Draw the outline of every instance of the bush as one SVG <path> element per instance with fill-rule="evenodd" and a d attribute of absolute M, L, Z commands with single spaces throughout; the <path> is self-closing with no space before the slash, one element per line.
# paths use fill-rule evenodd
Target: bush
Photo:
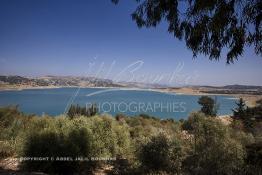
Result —
<path fill-rule="evenodd" d="M 93 104 L 89 107 L 85 106 L 87 107 L 82 107 L 77 104 L 78 105 L 71 105 L 67 113 L 67 115 L 70 119 L 71 118 L 79 116 L 83 116 L 90 117 L 96 115 L 98 113 L 98 109 L 96 105 L 94 104 Z"/>
<path fill-rule="evenodd" d="M 63 133 L 57 133 L 53 131 L 44 131 L 36 133 L 29 135 L 25 143 L 22 157 L 48 157 L 48 160 L 44 161 L 26 161 L 22 162 L 22 168 L 31 171 L 40 171 L 48 173 L 56 173 L 71 174 L 71 173 L 83 171 L 84 168 L 89 168 L 87 167 L 92 165 L 85 162 L 73 161 L 78 157 L 86 157 L 90 158 L 90 148 L 91 140 L 90 133 L 85 129 L 84 128 L 77 130 L 73 130 L 67 135 Z M 71 161 L 62 161 L 56 160 L 61 157 L 69 157 Z"/>
<path fill-rule="evenodd" d="M 189 118 L 190 128 L 190 132 L 193 136 L 191 141 L 192 149 L 185 161 L 183 165 L 186 172 L 190 174 L 239 174 L 243 170 L 245 154 L 244 149 L 241 143 L 231 137 L 231 133 L 228 127 L 224 125 L 221 121 L 215 118 L 210 117 L 206 117 L 200 114 L 195 113 Z"/>
<path fill-rule="evenodd" d="M 83 116 L 71 119 L 62 116 L 54 118 L 46 117 L 33 118 L 30 123 L 26 133 L 27 137 L 23 143 L 23 150 L 20 156 L 33 157 L 60 157 L 58 156 L 67 157 L 76 157 L 81 156 L 91 158 L 108 158 L 129 159 L 133 153 L 128 126 L 124 123 L 117 122 L 114 118 L 105 116 L 95 116 L 91 118 L 87 118 Z M 23 163 L 23 168 L 30 171 L 41 171 L 51 173 L 58 173 L 73 172 L 84 169 L 90 170 L 90 168 L 94 168 L 105 163 L 109 163 L 111 162 L 97 160 L 93 160 L 89 162 L 84 162 L 88 167 L 83 167 L 81 162 L 59 162 L 55 161 L 51 162 L 38 162 L 36 161 L 32 162 L 28 161 Z M 63 171 L 64 167 L 69 167 L 64 170 Z M 52 143 L 50 145 L 46 143 Z"/>
<path fill-rule="evenodd" d="M 145 172 L 151 171 L 152 172 L 165 172 L 175 174 L 180 174 L 181 172 L 181 168 L 183 156 L 182 146 L 180 144 L 179 140 L 171 140 L 167 138 L 164 134 L 160 134 L 160 135 L 152 137 L 151 141 L 150 141 L 146 144 L 142 145 L 141 149 L 140 149 L 138 157 L 141 163 L 142 170 Z"/>
<path fill-rule="evenodd" d="M 178 122 L 171 120 L 162 120 L 146 116 L 129 117 L 123 115 L 119 115 L 115 118 L 108 116 L 95 116 L 91 117 L 81 116 L 71 118 L 63 116 L 55 117 L 37 117 L 25 115 L 21 113 L 15 108 L 0 108 L 0 157 L 18 156 L 31 157 L 70 157 L 74 159 L 75 157 L 96 158 L 116 158 L 116 161 L 41 161 L 26 161 L 22 162 L 22 168 L 31 171 L 41 171 L 49 173 L 67 174 L 78 173 L 87 173 L 101 165 L 109 164 L 114 166 L 112 173 L 119 174 L 129 173 L 132 174 L 136 173 L 183 174 L 223 174 L 227 175 L 244 173 L 249 174 L 257 174 L 261 173 L 261 144 L 258 140 L 261 133 L 261 126 L 259 122 L 255 122 L 256 136 L 243 131 L 244 126 L 242 120 L 235 120 L 228 126 L 224 125 L 218 118 L 210 117 L 200 112 L 192 113 L 186 121 Z M 255 119 L 259 119 L 259 113 L 261 109 L 254 108 Z M 182 132 L 182 129 L 187 131 Z"/>
<path fill-rule="evenodd" d="M 215 98 L 215 100 L 212 98 L 207 96 L 203 96 L 199 98 L 198 103 L 202 106 L 201 108 L 201 112 L 202 112 L 206 115 L 211 116 L 215 116 L 217 115 L 218 105 Z"/>
<path fill-rule="evenodd" d="M 129 130 L 127 126 L 128 125 L 118 123 L 118 122 L 111 117 L 92 117 L 94 118 L 90 118 L 90 123 L 89 123 L 92 134 L 93 140 L 94 140 L 93 144 L 95 156 L 100 157 L 114 157 L 119 156 L 121 157 L 129 155 L 130 143 L 131 143 L 130 138 Z"/>
<path fill-rule="evenodd" d="M 21 147 L 23 140 L 24 142 L 25 131 L 26 131 L 31 119 L 32 119 L 32 116 L 27 116 L 18 111 L 18 107 L 16 106 L 12 106 L 4 108 L 0 108 L 0 157 L 3 158 L 9 156 L 16 156 L 19 151 L 21 151 Z"/>
<path fill-rule="evenodd" d="M 3 158 L 9 157 L 14 155 L 15 154 L 15 150 L 13 146 L 13 143 L 10 141 L 0 141 L 0 159 Z"/>
<path fill-rule="evenodd" d="M 252 175 L 262 174 L 262 141 L 259 141 L 252 144 L 246 146 L 247 152 L 247 158 L 245 159 L 247 167 L 246 173 Z"/>
<path fill-rule="evenodd" d="M 195 123 L 199 121 L 200 120 L 204 120 L 205 114 L 201 112 L 194 112 L 190 114 L 189 118 L 182 123 L 182 129 L 185 130 L 189 131 L 190 132 L 194 130 L 194 127 Z"/>
<path fill-rule="evenodd" d="M 15 119 L 21 116 L 21 114 L 18 110 L 18 106 L 8 106 L 10 107 L 0 108 L 0 128 L 7 128 L 12 124 Z"/>

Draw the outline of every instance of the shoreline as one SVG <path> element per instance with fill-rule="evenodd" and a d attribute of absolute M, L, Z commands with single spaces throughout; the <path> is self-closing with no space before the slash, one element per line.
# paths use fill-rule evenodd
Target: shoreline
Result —
<path fill-rule="evenodd" d="M 0 87 L 0 92 L 3 91 L 20 91 L 25 90 L 44 89 L 48 89 L 69 88 L 83 88 L 104 89 L 110 89 L 129 90 L 148 91 L 164 93 L 172 95 L 183 95 L 204 96 L 228 96 L 229 98 L 240 99 L 238 98 L 243 98 L 247 105 L 248 106 L 252 107 L 256 105 L 256 101 L 260 99 L 262 99 L 262 95 L 242 94 L 228 94 L 210 93 L 206 93 L 202 92 L 201 93 L 199 89 L 190 88 L 186 87 L 176 88 L 149 88 L 129 87 L 100 87 L 76 86 L 10 86 L 4 86 Z"/>
<path fill-rule="evenodd" d="M 250 107 L 254 107 L 256 105 L 256 101 L 260 99 L 262 99 L 262 95 L 243 94 L 232 94 L 214 93 L 209 93 L 199 92 L 202 90 L 196 89 L 185 87 L 181 87 L 183 88 L 178 88 L 176 89 L 172 88 L 158 89 L 162 92 L 171 93 L 176 93 L 178 95 L 186 95 L 203 96 L 217 96 L 215 95 L 224 96 L 228 96 L 229 98 L 233 98 L 238 99 L 243 98 L 243 99 L 246 103 L 246 105 Z"/>
<path fill-rule="evenodd" d="M 66 88 L 95 88 L 99 89 L 108 88 L 119 88 L 117 87 L 93 87 L 77 86 L 25 86 L 25 87 L 23 86 L 21 87 L 0 87 L 0 92 L 3 91 L 18 91 L 27 90 L 42 89 L 51 89 Z"/>
<path fill-rule="evenodd" d="M 186 95 L 199 96 L 206 95 L 213 96 L 211 95 L 217 96 L 215 95 L 227 96 L 235 99 L 239 99 L 241 95 L 242 96 L 246 95 L 248 94 L 223 94 L 203 93 L 198 93 L 194 91 L 188 92 L 180 92 L 182 91 L 180 90 L 184 88 L 173 89 L 170 90 L 169 88 L 162 89 L 156 88 L 151 88 L 123 87 L 94 87 L 74 86 L 38 86 L 36 87 L 26 86 L 24 87 L 20 87 L 4 88 L 0 87 L 0 92 L 3 91 L 20 91 L 24 90 L 45 89 L 49 89 L 68 88 L 83 88 L 102 89 L 113 89 L 124 90 L 145 91 L 149 91 L 163 93 L 171 95 Z M 222 114 L 224 115 L 219 115 L 217 116 L 223 123 L 228 124 L 230 123 L 231 117 L 229 117 L 233 114 Z"/>

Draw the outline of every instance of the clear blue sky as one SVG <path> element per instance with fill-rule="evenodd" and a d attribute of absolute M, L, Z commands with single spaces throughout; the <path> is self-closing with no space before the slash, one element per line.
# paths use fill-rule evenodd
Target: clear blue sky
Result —
<path fill-rule="evenodd" d="M 99 0 L 95 1 L 87 0 L 0 0 L 0 74 L 9 75 L 37 76 L 50 75 L 70 75 L 99 76 L 121 81 L 123 80 L 152 82 L 169 84 L 174 85 L 187 85 L 191 84 L 200 85 L 250 84 L 253 85 L 262 85 L 262 70 L 261 68 L 262 58 L 253 54 L 253 48 L 246 48 L 245 53 L 235 64 L 227 65 L 224 57 L 219 61 L 211 61 L 207 58 L 200 55 L 196 59 L 192 59 L 192 52 L 185 47 L 185 43 L 174 38 L 167 32 L 165 22 L 156 28 L 148 29 L 138 29 L 130 15 L 134 9 L 136 4 L 133 0 L 123 0 L 116 6 L 109 0 Z M 162 77 L 161 81 L 155 81 L 157 77 Z M 133 69 L 133 73 L 129 72 Z"/>

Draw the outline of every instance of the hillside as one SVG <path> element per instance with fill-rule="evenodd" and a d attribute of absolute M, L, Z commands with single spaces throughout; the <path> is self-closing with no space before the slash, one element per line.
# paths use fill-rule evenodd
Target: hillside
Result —
<path fill-rule="evenodd" d="M 119 87 L 119 85 L 118 84 L 114 84 L 113 81 L 107 79 L 103 79 L 91 77 L 83 77 L 63 76 L 49 76 L 32 78 L 19 76 L 0 76 L 0 83 L 1 87 L 30 87 L 69 87 L 73 86 L 88 87 Z"/>

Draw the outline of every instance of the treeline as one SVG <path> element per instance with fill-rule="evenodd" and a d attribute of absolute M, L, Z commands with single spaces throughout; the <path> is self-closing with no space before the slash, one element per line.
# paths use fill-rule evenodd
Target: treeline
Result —
<path fill-rule="evenodd" d="M 187 120 L 176 121 L 172 119 L 160 119 L 144 114 L 137 116 L 130 117 L 120 114 L 114 117 L 96 114 L 90 115 L 89 111 L 86 116 L 83 111 L 95 110 L 95 106 L 88 108 L 77 106 L 72 107 L 71 111 L 76 111 L 65 116 L 49 117 L 48 116 L 42 117 L 26 115 L 20 112 L 14 107 L 4 108 L 0 108 L 0 155 L 2 158 L 9 157 L 50 157 L 48 158 L 70 157 L 69 161 L 23 161 L 20 165 L 20 169 L 26 171 L 43 172 L 53 174 L 74 174 L 72 173 L 92 174 L 104 167 L 111 167 L 106 173 L 111 174 L 202 174 L 206 175 L 219 174 L 231 175 L 236 174 L 247 174 L 256 175 L 262 173 L 261 167 L 262 163 L 261 117 L 260 112 L 262 108 L 259 103 L 255 108 L 248 108 L 239 101 L 230 125 L 226 125 L 214 114 L 216 105 L 212 105 L 215 100 L 211 100 L 206 97 L 202 97 L 199 101 L 202 105 L 201 112 L 193 112 Z M 254 123 L 251 126 L 242 115 L 243 110 L 249 115 Z M 75 161 L 76 158 L 86 158 L 82 161 Z"/>

